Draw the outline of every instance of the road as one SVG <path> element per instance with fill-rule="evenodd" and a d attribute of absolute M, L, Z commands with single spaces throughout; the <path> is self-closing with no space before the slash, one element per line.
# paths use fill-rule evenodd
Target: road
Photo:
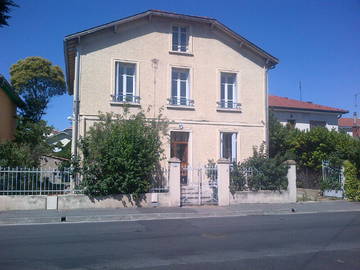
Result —
<path fill-rule="evenodd" d="M 277 269 L 327 269 L 360 269 L 360 212 L 348 212 L 346 213 L 332 213 L 289 215 L 257 216 L 144 221 L 128 222 L 115 222 L 39 225 L 0 226 L 0 269 L 179 269 Z"/>

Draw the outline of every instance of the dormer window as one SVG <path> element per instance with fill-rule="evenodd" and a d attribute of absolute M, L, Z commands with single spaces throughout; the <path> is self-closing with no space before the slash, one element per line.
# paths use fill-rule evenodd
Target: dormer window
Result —
<path fill-rule="evenodd" d="M 172 29 L 172 51 L 181 52 L 188 52 L 189 42 L 189 28 L 185 26 L 173 26 Z"/>

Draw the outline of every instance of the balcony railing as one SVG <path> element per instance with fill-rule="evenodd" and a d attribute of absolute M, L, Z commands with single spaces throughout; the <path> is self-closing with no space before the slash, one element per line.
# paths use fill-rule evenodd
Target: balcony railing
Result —
<path fill-rule="evenodd" d="M 188 106 L 193 107 L 194 105 L 194 100 L 189 99 L 184 97 L 172 97 L 168 99 L 169 105 L 182 106 Z"/>
<path fill-rule="evenodd" d="M 241 105 L 240 103 L 237 103 L 233 101 L 227 100 L 229 101 L 222 100 L 218 102 L 217 101 L 218 108 L 231 109 L 240 109 Z"/>
<path fill-rule="evenodd" d="M 140 98 L 139 96 L 135 96 L 130 94 L 128 95 L 111 95 L 113 103 L 114 102 L 123 102 L 136 103 L 140 103 Z"/>

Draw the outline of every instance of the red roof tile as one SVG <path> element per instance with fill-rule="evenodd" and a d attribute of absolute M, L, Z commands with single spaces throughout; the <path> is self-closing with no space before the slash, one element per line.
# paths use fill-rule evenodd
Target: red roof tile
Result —
<path fill-rule="evenodd" d="M 340 118 L 338 121 L 338 125 L 342 127 L 352 127 L 354 124 L 354 119 L 352 118 Z M 357 123 L 360 124 L 360 119 L 357 119 Z"/>
<path fill-rule="evenodd" d="M 286 97 L 282 97 L 270 95 L 269 98 L 269 107 L 288 108 L 302 110 L 324 111 L 325 112 L 335 112 L 344 114 L 349 112 L 346 110 L 320 105 L 309 102 L 306 102 L 293 99 L 290 99 Z"/>

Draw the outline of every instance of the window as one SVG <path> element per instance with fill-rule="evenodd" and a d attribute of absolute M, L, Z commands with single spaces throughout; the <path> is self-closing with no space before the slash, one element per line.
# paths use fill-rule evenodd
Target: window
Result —
<path fill-rule="evenodd" d="M 236 86 L 236 74 L 234 73 L 227 73 L 221 72 L 221 83 L 220 88 L 221 86 L 220 100 L 219 104 L 220 108 L 238 108 L 239 104 L 237 103 Z"/>
<path fill-rule="evenodd" d="M 115 87 L 115 94 L 113 97 L 113 101 L 122 102 L 131 102 L 138 103 L 140 98 L 136 95 L 136 64 L 119 62 L 116 62 Z"/>
<path fill-rule="evenodd" d="M 318 121 L 310 120 L 310 130 L 316 127 L 326 127 L 326 122 L 324 121 Z"/>
<path fill-rule="evenodd" d="M 237 158 L 237 134 L 235 133 L 223 132 L 220 134 L 221 140 L 221 146 L 220 151 L 221 149 L 220 157 L 225 159 L 229 159 L 232 162 L 236 162 Z"/>
<path fill-rule="evenodd" d="M 176 105 L 191 106 L 193 105 L 193 101 L 189 99 L 189 70 L 187 69 L 172 68 L 171 91 L 170 105 Z"/>
<path fill-rule="evenodd" d="M 188 32 L 188 27 L 180 26 L 173 26 L 172 29 L 172 51 L 185 52 L 189 51 L 188 50 L 188 41 L 189 37 Z"/>
<path fill-rule="evenodd" d="M 295 128 L 296 124 L 296 121 L 293 119 L 288 119 L 287 121 L 287 125 L 291 128 Z"/>

